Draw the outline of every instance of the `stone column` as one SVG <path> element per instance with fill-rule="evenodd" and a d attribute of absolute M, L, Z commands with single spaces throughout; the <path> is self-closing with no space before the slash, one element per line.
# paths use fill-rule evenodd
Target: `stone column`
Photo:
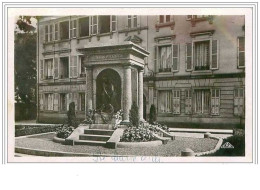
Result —
<path fill-rule="evenodd" d="M 144 121 L 143 116 L 143 75 L 144 71 L 145 70 L 142 69 L 138 70 L 138 99 L 139 115 L 140 121 Z"/>
<path fill-rule="evenodd" d="M 93 94 L 92 96 L 93 92 L 93 72 L 91 67 L 86 67 L 86 112 L 87 114 L 90 109 L 92 110 L 93 108 Z"/>
<path fill-rule="evenodd" d="M 132 91 L 132 87 L 131 82 L 132 84 L 131 77 L 131 66 L 125 66 L 124 69 L 124 99 L 123 116 L 123 123 L 129 123 L 129 114 L 132 104 L 132 94 L 131 89 Z"/>

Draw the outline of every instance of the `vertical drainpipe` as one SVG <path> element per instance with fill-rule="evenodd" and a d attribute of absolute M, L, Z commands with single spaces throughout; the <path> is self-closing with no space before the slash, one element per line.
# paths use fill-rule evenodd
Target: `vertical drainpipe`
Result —
<path fill-rule="evenodd" d="M 37 86 L 36 92 L 37 90 L 37 96 L 36 100 L 37 104 L 37 112 L 36 123 L 39 123 L 39 63 L 40 65 L 39 56 L 39 19 L 40 18 L 36 17 L 37 21 L 37 47 L 36 45 L 37 49 L 37 54 L 36 52 L 37 56 L 36 54 L 37 60 L 37 81 L 36 88 Z"/>

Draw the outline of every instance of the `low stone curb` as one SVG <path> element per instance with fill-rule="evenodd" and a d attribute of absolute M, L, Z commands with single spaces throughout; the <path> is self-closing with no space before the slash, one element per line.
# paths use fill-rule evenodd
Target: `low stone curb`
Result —
<path fill-rule="evenodd" d="M 32 149 L 20 147 L 15 147 L 15 153 L 19 153 L 29 155 L 43 156 L 48 157 L 102 157 L 136 157 L 133 155 L 123 155 L 105 154 L 98 154 L 80 153 L 67 152 L 57 151 L 52 151 L 46 150 Z"/>
<path fill-rule="evenodd" d="M 64 144 L 65 143 L 65 139 L 60 138 L 56 136 L 53 138 L 53 142 Z"/>
<path fill-rule="evenodd" d="M 195 153 L 195 156 L 199 156 L 212 154 L 216 152 L 218 150 L 219 150 L 223 142 L 223 139 L 222 138 L 214 137 L 210 137 L 208 138 L 218 140 L 218 142 L 214 149 L 209 151 L 203 152 L 199 152 Z"/>
<path fill-rule="evenodd" d="M 57 132 L 45 132 L 47 133 L 43 133 L 28 135 L 15 137 L 15 139 L 19 139 L 26 138 L 30 137 L 43 135 L 48 134 L 52 134 Z"/>
<path fill-rule="evenodd" d="M 146 147 L 153 147 L 158 146 L 163 144 L 161 140 L 155 140 L 157 141 L 141 142 L 118 142 L 117 147 L 118 148 L 131 148 Z"/>

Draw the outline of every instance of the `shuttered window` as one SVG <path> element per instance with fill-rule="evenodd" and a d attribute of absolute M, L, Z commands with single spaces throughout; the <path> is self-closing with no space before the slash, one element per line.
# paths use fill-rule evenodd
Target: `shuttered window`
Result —
<path fill-rule="evenodd" d="M 186 89 L 185 92 L 185 114 L 191 114 L 192 112 L 192 100 L 191 89 Z"/>
<path fill-rule="evenodd" d="M 194 103 L 195 113 L 200 114 L 208 114 L 210 110 L 210 90 L 206 89 L 201 89 L 203 90 L 195 90 L 195 94 L 194 98 L 195 102 Z"/>
<path fill-rule="evenodd" d="M 219 115 L 220 105 L 220 89 L 212 89 L 211 92 L 211 115 Z"/>
<path fill-rule="evenodd" d="M 77 112 L 78 108 L 79 96 L 79 94 L 77 93 L 73 93 L 73 101 L 75 104 L 75 109 Z"/>
<path fill-rule="evenodd" d="M 53 94 L 49 93 L 46 93 L 44 99 L 44 109 L 47 110 L 53 110 L 53 106 L 54 100 Z"/>
<path fill-rule="evenodd" d="M 238 68 L 242 68 L 245 67 L 245 37 L 238 37 Z"/>
<path fill-rule="evenodd" d="M 166 90 L 164 91 L 159 91 L 159 99 L 158 103 L 159 113 L 171 113 L 172 111 L 172 91 L 170 90 Z"/>
<path fill-rule="evenodd" d="M 234 90 L 234 115 L 240 116 L 244 114 L 244 89 L 242 88 L 237 88 L 235 89 Z"/>
<path fill-rule="evenodd" d="M 111 32 L 115 32 L 117 29 L 117 17 L 115 15 L 111 15 L 111 25 L 110 23 L 111 28 Z"/>
<path fill-rule="evenodd" d="M 218 69 L 218 40 L 213 40 L 212 43 L 212 58 L 211 69 Z"/>
<path fill-rule="evenodd" d="M 128 15 L 127 19 L 128 27 L 129 28 L 136 28 L 138 25 L 138 19 L 137 15 Z"/>
<path fill-rule="evenodd" d="M 98 31 L 98 25 L 97 16 L 92 16 L 91 19 L 91 30 L 92 34 L 97 34 L 98 33 L 97 29 Z"/>
<path fill-rule="evenodd" d="M 60 104 L 60 110 L 62 111 L 66 111 L 67 107 L 66 102 L 67 95 L 65 93 L 61 93 L 60 96 L 59 100 L 60 98 L 59 106 Z"/>
<path fill-rule="evenodd" d="M 57 22 L 54 26 L 54 40 L 58 40 L 59 39 L 58 34 L 59 36 L 59 25 Z"/>
<path fill-rule="evenodd" d="M 194 70 L 209 70 L 210 68 L 210 55 L 209 53 L 210 41 L 203 41 L 199 42 L 194 42 L 193 62 L 194 66 Z"/>
<path fill-rule="evenodd" d="M 180 114 L 180 90 L 173 90 L 173 113 L 176 114 Z"/>
<path fill-rule="evenodd" d="M 59 58 L 54 58 L 54 77 L 55 79 L 59 78 Z"/>
<path fill-rule="evenodd" d="M 192 69 L 192 43 L 187 43 L 186 46 L 186 52 L 185 50 L 186 54 L 186 69 L 187 71 L 191 71 Z"/>
<path fill-rule="evenodd" d="M 72 98 L 72 93 L 68 93 L 67 95 L 66 93 L 66 102 L 67 112 L 69 109 L 69 104 L 73 101 Z"/>
<path fill-rule="evenodd" d="M 172 67 L 172 71 L 178 71 L 179 57 L 179 45 L 177 44 L 173 44 L 172 47 L 172 56 L 173 62 Z"/>
<path fill-rule="evenodd" d="M 160 46 L 159 49 L 159 72 L 171 72 L 172 64 L 172 46 L 170 45 L 166 46 Z"/>
<path fill-rule="evenodd" d="M 79 93 L 79 110 L 81 111 L 85 111 L 85 93 Z"/>

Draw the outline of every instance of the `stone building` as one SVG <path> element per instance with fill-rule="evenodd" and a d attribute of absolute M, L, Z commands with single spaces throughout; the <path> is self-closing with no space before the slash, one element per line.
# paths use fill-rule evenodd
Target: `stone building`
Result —
<path fill-rule="evenodd" d="M 38 78 L 38 122 L 63 123 L 66 118 L 69 103 L 75 101 L 77 117 L 83 120 L 88 109 L 97 109 L 102 107 L 102 102 L 113 101 L 114 111 L 121 109 L 125 112 L 124 120 L 128 121 L 128 112 L 134 100 L 139 106 L 140 116 L 147 120 L 151 105 L 154 104 L 156 108 L 158 121 L 168 123 L 173 126 L 181 124 L 204 125 L 215 124 L 222 127 L 242 124 L 245 114 L 245 16 L 178 15 L 159 15 L 155 16 L 135 15 L 124 15 L 117 16 L 109 15 L 89 16 L 42 17 L 38 22 L 38 60 L 37 64 Z M 108 99 L 104 100 L 102 92 L 107 89 L 112 89 L 113 93 L 107 93 Z"/>

